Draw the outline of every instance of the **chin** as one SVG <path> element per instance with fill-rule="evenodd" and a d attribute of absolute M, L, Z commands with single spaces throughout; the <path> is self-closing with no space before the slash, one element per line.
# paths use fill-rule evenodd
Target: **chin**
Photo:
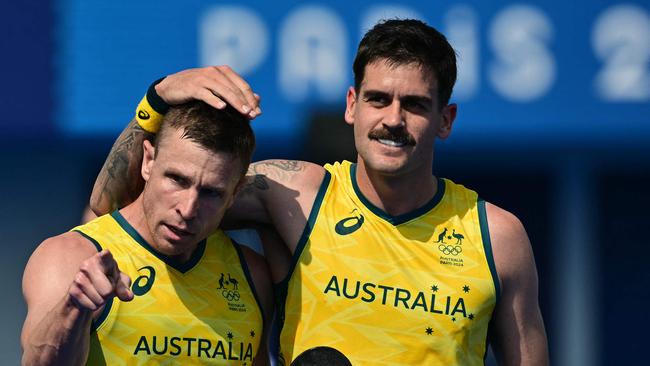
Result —
<path fill-rule="evenodd" d="M 399 174 L 407 171 L 407 162 L 402 160 L 390 159 L 381 159 L 378 161 L 372 161 L 364 160 L 367 170 L 388 175 L 399 175 Z"/>

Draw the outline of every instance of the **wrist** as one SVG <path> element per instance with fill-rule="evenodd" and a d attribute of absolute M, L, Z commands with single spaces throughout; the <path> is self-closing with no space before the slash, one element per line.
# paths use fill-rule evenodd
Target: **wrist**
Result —
<path fill-rule="evenodd" d="M 156 91 L 156 85 L 164 79 L 164 77 L 153 82 L 149 87 L 146 94 L 140 102 L 136 110 L 136 119 L 139 125 L 146 131 L 152 133 L 157 133 L 163 120 L 165 114 L 168 110 L 170 106 L 160 97 Z"/>

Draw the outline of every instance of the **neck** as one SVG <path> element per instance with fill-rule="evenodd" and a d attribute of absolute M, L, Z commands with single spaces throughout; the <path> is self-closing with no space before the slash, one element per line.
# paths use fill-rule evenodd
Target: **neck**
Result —
<path fill-rule="evenodd" d="M 143 200 L 143 196 L 142 194 L 133 202 L 119 211 L 125 219 L 151 247 L 155 251 L 179 263 L 185 263 L 190 259 L 196 247 L 196 245 L 189 250 L 171 254 L 166 253 L 161 246 L 156 241 L 147 223 L 146 218 Z"/>
<path fill-rule="evenodd" d="M 433 176 L 431 167 L 411 172 L 394 175 L 388 175 L 369 169 L 359 157 L 356 172 L 356 180 L 360 190 L 367 199 L 374 205 L 392 216 L 396 216 L 411 212 L 423 206 L 433 198 L 438 188 L 437 179 Z"/>

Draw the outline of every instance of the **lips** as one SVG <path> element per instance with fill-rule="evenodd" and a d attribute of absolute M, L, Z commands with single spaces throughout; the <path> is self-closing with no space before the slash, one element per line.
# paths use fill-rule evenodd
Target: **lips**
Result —
<path fill-rule="evenodd" d="M 415 146 L 415 141 L 412 136 L 403 130 L 399 130 L 393 131 L 385 129 L 376 129 L 378 130 L 373 130 L 368 133 L 368 137 L 373 140 L 375 140 L 383 145 L 392 147 Z"/>
<path fill-rule="evenodd" d="M 389 140 L 387 139 L 378 139 L 377 141 L 382 144 L 385 145 L 393 147 L 401 147 L 406 145 L 406 143 L 405 142 Z"/>
<path fill-rule="evenodd" d="M 176 239 L 181 239 L 181 238 L 190 236 L 194 235 L 194 233 L 184 228 L 167 224 L 163 224 L 173 235 L 177 237 Z"/>

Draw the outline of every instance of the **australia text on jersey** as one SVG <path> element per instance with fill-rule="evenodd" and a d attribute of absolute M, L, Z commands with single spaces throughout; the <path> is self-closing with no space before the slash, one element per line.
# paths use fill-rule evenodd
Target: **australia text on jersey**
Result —
<path fill-rule="evenodd" d="M 428 295 L 421 291 L 411 291 L 407 289 L 368 282 L 352 281 L 344 277 L 342 281 L 335 275 L 332 276 L 324 290 L 325 295 L 334 295 L 338 297 L 342 296 L 351 300 L 357 299 L 369 303 L 380 301 L 382 305 L 398 308 L 402 307 L 408 310 L 419 310 L 435 314 L 453 317 L 460 314 L 467 319 L 468 316 L 464 297 L 442 296 L 438 296 L 434 293 Z"/>

